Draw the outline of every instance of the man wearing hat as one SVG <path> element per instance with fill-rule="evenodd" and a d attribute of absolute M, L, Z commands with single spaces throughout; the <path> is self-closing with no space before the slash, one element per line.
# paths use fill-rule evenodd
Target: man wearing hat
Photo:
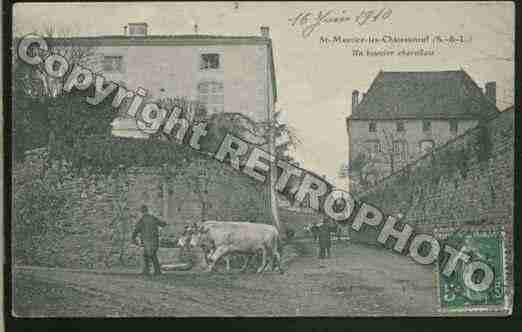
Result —
<path fill-rule="evenodd" d="M 323 221 L 319 226 L 318 236 L 319 240 L 319 258 L 323 259 L 324 257 L 329 258 L 330 256 L 331 238 L 331 228 L 329 221 L 327 217 L 325 217 Z"/>
<path fill-rule="evenodd" d="M 154 271 L 154 275 L 158 275 L 161 274 L 161 270 L 157 255 L 159 244 L 159 234 L 158 227 L 162 227 L 167 225 L 165 222 L 160 220 L 149 213 L 146 204 L 141 207 L 142 216 L 138 223 L 136 224 L 135 229 L 132 235 L 132 239 L 135 244 L 139 245 L 137 239 L 137 235 L 140 234 L 140 238 L 144 249 L 144 263 L 143 274 L 147 275 L 149 274 L 150 262 L 152 260 Z"/>

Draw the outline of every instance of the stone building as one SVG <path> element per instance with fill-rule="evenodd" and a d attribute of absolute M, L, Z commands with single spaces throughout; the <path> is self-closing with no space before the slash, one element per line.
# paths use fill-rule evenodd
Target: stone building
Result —
<path fill-rule="evenodd" d="M 370 179 L 375 180 L 394 172 L 420 157 L 428 151 L 476 126 L 481 119 L 488 118 L 498 113 L 496 105 L 496 82 L 486 82 L 484 92 L 464 70 L 453 71 L 403 72 L 379 72 L 367 92 L 362 94 L 363 99 L 359 100 L 359 92 L 355 89 L 352 94 L 352 113 L 346 120 L 349 148 L 349 163 L 363 155 L 366 156 L 368 171 L 373 170 Z"/>
<path fill-rule="evenodd" d="M 147 90 L 148 96 L 155 98 L 169 97 L 184 98 L 197 101 L 204 105 L 210 114 L 217 112 L 237 112 L 248 116 L 256 121 L 265 121 L 277 98 L 275 71 L 271 39 L 268 27 L 261 27 L 259 36 L 231 36 L 194 34 L 184 35 L 155 35 L 149 33 L 148 23 L 131 23 L 123 28 L 122 35 L 110 35 L 51 39 L 55 45 L 74 45 L 75 47 L 92 48 L 94 55 L 90 55 L 83 63 L 95 72 L 101 72 L 108 79 L 121 84 L 134 92 L 138 87 Z"/>
<path fill-rule="evenodd" d="M 514 197 L 515 187 L 515 109 L 511 106 L 478 126 L 434 149 L 431 154 L 417 160 L 406 167 L 374 184 L 368 191 L 360 195 L 362 201 L 375 205 L 386 215 L 402 215 L 399 225 L 395 228 L 400 230 L 405 223 L 411 226 L 414 234 L 434 234 L 441 231 L 456 231 L 502 230 L 505 235 L 506 284 L 513 284 L 513 239 L 515 203 Z M 380 228 L 369 227 L 361 232 L 352 232 L 352 238 L 356 241 L 376 245 Z M 511 287 L 506 288 L 508 303 L 512 301 Z M 393 246 L 393 240 L 389 240 L 386 245 Z"/>
<path fill-rule="evenodd" d="M 128 246 L 133 226 L 139 216 L 137 212 L 142 204 L 148 204 L 152 213 L 166 220 L 170 224 L 162 232 L 162 237 L 178 236 L 188 223 L 203 220 L 245 221 L 271 223 L 272 219 L 269 188 L 248 177 L 243 176 L 214 160 L 196 166 L 190 164 L 187 168 L 201 176 L 166 178 L 163 167 L 135 167 L 115 177 L 79 176 L 71 174 L 65 178 L 61 173 L 57 191 L 67 198 L 67 204 L 62 217 L 67 237 L 59 240 L 50 239 L 37 250 L 42 254 L 30 262 L 46 262 L 48 249 L 58 253 L 52 262 L 46 263 L 55 266 L 94 266 L 112 263 Z M 257 121 L 266 121 L 277 100 L 276 82 L 272 46 L 268 27 L 261 27 L 261 36 L 224 36 L 193 34 L 189 35 L 151 35 L 146 23 L 132 23 L 125 28 L 122 35 L 58 38 L 46 40 L 51 47 L 75 47 L 89 50 L 90 55 L 81 60 L 83 65 L 130 90 L 145 89 L 152 100 L 164 97 L 184 98 L 204 105 L 208 113 L 225 112 L 239 113 Z M 42 169 L 44 162 L 40 155 L 46 151 L 29 152 L 26 162 L 18 164 L 16 178 L 30 179 L 44 173 Z M 136 122 L 119 117 L 113 124 L 113 136 L 143 137 L 135 126 Z M 118 131 L 127 133 L 118 136 Z M 116 129 L 115 123 L 122 125 Z"/>

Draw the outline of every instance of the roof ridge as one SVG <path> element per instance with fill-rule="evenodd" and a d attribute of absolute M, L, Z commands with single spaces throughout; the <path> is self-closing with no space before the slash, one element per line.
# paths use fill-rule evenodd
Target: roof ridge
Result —
<path fill-rule="evenodd" d="M 382 73 L 438 73 L 453 72 L 451 73 L 460 72 L 465 72 L 465 70 L 463 69 L 459 69 L 457 70 L 431 70 L 425 71 L 427 70 L 411 71 L 383 71 L 381 70 Z"/>
<path fill-rule="evenodd" d="M 479 91 L 481 96 L 485 98 L 481 98 L 484 100 L 492 106 L 494 107 L 496 112 L 498 113 L 501 111 L 497 108 L 496 103 L 497 102 L 494 102 L 485 96 L 484 96 L 482 88 L 479 87 L 477 83 L 467 72 L 463 71 L 465 79 L 469 80 L 477 90 L 478 91 Z"/>
<path fill-rule="evenodd" d="M 374 88 L 375 83 L 379 77 L 383 75 L 383 70 L 381 69 L 370 85 L 367 91 L 366 90 L 366 95 L 369 95 L 370 91 L 372 91 L 373 86 Z M 361 103 L 366 99 L 367 98 L 363 98 L 361 101 Z M 352 110 L 352 115 L 354 114 L 354 110 Z M 358 107 L 360 104 L 360 103 L 357 105 Z M 355 112 L 357 109 L 356 107 L 356 109 Z"/>
<path fill-rule="evenodd" d="M 254 35 L 230 35 L 208 34 L 189 34 L 159 34 L 137 35 L 125 35 L 111 34 L 84 36 L 58 37 L 53 37 L 45 39 L 56 40 L 84 39 L 110 38 L 121 38 L 130 39 L 134 38 L 138 39 L 157 38 L 175 38 L 180 37 L 203 38 L 224 38 L 243 39 L 247 38 L 258 39 L 267 39 L 266 37 Z"/>
<path fill-rule="evenodd" d="M 411 118 L 423 118 L 433 116 L 438 118 L 469 117 L 480 117 L 484 114 L 497 113 L 498 109 L 495 104 L 486 97 L 478 85 L 464 69 L 461 68 L 457 70 L 427 71 L 381 71 L 376 75 L 366 93 L 365 97 L 352 111 L 350 118 L 398 118 L 402 117 Z M 391 109 L 390 106 L 401 104 L 399 109 Z"/>

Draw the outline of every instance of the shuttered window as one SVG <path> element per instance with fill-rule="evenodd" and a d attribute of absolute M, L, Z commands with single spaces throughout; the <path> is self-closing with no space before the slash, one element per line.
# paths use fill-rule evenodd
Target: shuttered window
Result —
<path fill-rule="evenodd" d="M 208 114 L 224 112 L 224 87 L 222 82 L 207 81 L 199 83 L 198 88 L 198 100 L 201 106 L 205 108 Z"/>
<path fill-rule="evenodd" d="M 104 56 L 103 59 L 103 70 L 106 72 L 123 72 L 123 57 L 121 56 Z"/>
<path fill-rule="evenodd" d="M 408 146 L 406 141 L 402 140 L 398 140 L 393 142 L 393 153 L 401 160 L 407 160 L 408 150 Z"/>
<path fill-rule="evenodd" d="M 381 145 L 379 140 L 368 140 L 366 143 L 366 148 L 371 159 L 377 156 L 381 151 Z"/>
<path fill-rule="evenodd" d="M 200 63 L 200 70 L 216 69 L 220 69 L 220 58 L 219 54 L 213 53 L 207 53 L 205 54 L 201 54 Z"/>

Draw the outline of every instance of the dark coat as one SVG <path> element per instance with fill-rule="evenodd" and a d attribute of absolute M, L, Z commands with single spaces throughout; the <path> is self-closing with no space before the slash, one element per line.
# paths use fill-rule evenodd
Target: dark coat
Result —
<path fill-rule="evenodd" d="M 140 234 L 141 240 L 146 252 L 151 253 L 157 250 L 159 245 L 159 234 L 158 227 L 166 226 L 166 223 L 153 216 L 149 214 L 144 214 L 140 221 L 136 225 L 132 237 L 133 240 L 136 240 L 138 234 Z"/>
<path fill-rule="evenodd" d="M 317 238 L 319 231 L 319 226 L 318 226 L 314 224 L 310 227 L 310 231 L 312 234 L 315 240 L 316 237 Z"/>
<path fill-rule="evenodd" d="M 330 225 L 325 223 L 323 223 L 323 224 L 319 226 L 319 243 L 320 247 L 326 248 L 331 246 L 331 238 Z"/>

